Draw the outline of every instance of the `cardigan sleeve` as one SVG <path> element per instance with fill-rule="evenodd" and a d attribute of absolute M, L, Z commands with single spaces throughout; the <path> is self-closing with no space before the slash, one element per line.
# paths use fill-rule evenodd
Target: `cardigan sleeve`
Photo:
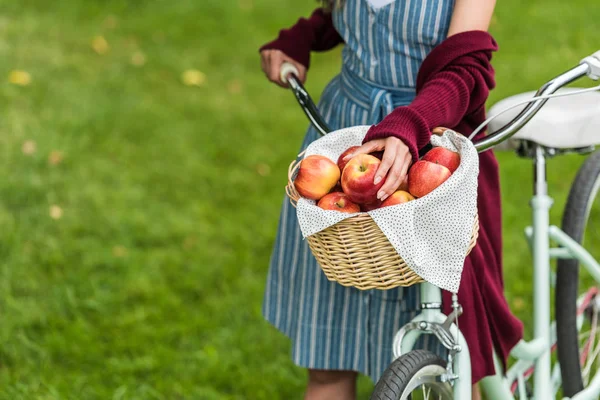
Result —
<path fill-rule="evenodd" d="M 364 142 L 379 138 L 394 136 L 401 139 L 408 147 L 415 162 L 418 158 L 418 151 L 429 143 L 432 128 L 440 126 L 456 129 L 464 120 L 478 116 L 475 120 L 480 120 L 485 113 L 485 103 L 491 90 L 495 85 L 494 70 L 491 64 L 492 52 L 498 49 L 497 43 L 489 33 L 482 31 L 468 31 L 451 36 L 433 49 L 423 62 L 418 72 L 415 98 L 409 105 L 396 108 L 378 124 L 372 126 L 365 137 Z"/>
<path fill-rule="evenodd" d="M 330 50 L 343 42 L 342 38 L 334 27 L 331 13 L 326 11 L 322 8 L 316 8 L 309 18 L 301 18 L 291 27 L 287 29 L 282 29 L 276 39 L 260 47 L 259 51 L 270 49 L 276 49 L 281 51 L 296 61 L 303 65 L 308 69 L 310 65 L 310 55 L 311 51 L 320 52 Z"/>

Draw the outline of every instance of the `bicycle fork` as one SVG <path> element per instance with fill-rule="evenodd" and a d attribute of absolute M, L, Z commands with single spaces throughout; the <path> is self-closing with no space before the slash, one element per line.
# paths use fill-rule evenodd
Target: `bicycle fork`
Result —
<path fill-rule="evenodd" d="M 454 296 L 453 303 L 453 312 L 448 316 L 442 313 L 442 307 L 441 290 L 428 282 L 423 282 L 420 286 L 422 311 L 409 323 L 402 327 L 395 336 L 393 347 L 395 358 L 413 349 L 418 337 L 422 334 L 434 334 L 449 352 L 448 359 L 447 373 L 441 379 L 452 382 L 455 399 L 471 400 L 471 368 L 469 350 L 467 344 L 455 321 L 462 311 Z"/>

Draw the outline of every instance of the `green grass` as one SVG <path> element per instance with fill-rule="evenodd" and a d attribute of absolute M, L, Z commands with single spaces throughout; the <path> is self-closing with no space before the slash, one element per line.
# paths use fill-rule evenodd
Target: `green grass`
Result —
<path fill-rule="evenodd" d="M 265 0 L 93 1 L 0 0 L 0 370 L 0 399 L 301 399 L 306 373 L 289 361 L 289 341 L 261 319 L 260 308 L 288 163 L 295 155 L 308 123 L 289 93 L 267 83 L 259 69 L 257 48 L 279 30 L 315 7 L 311 1 L 270 2 Z M 521 2 L 512 0 L 499 2 L 492 30 L 502 49 L 494 58 L 498 84 L 490 103 L 508 95 L 536 88 L 599 47 L 594 39 L 600 14 L 583 1 L 566 3 L 555 0 Z M 522 232 L 530 213 L 526 203 L 532 186 L 529 161 L 502 154 L 507 297 L 520 317 L 530 323 L 531 266 Z M 563 157 L 550 161 L 551 191 L 556 198 L 552 219 L 558 224 L 569 184 L 582 157 Z M 314 56 L 307 86 L 315 98 L 340 66 L 338 50 Z M 187 69 L 199 69 L 207 79 L 199 87 L 183 85 L 181 75 Z M 11 85 L 7 78 L 12 70 L 26 70 L 32 78 L 28 86 Z M 110 47 L 99 55 L 91 46 L 96 36 L 102 36 Z M 361 397 L 365 399 L 372 385 L 365 377 L 360 380 Z"/>

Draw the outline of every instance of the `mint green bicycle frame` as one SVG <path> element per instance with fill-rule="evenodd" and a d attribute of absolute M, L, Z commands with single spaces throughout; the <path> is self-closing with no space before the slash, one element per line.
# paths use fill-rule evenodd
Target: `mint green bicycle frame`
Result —
<path fill-rule="evenodd" d="M 600 264 L 585 249 L 556 226 L 549 225 L 549 211 L 553 200 L 545 193 L 537 193 L 532 199 L 533 225 L 526 228 L 525 233 L 531 245 L 534 261 L 534 338 L 529 341 L 521 341 L 510 353 L 518 361 L 504 374 L 500 373 L 501 365 L 496 358 L 497 375 L 482 379 L 481 386 L 489 400 L 505 400 L 513 398 L 510 388 L 513 382 L 523 380 L 523 374 L 535 363 L 534 382 L 534 399 L 539 400 L 554 399 L 560 386 L 560 372 L 556 366 L 554 371 L 550 370 L 550 349 L 556 338 L 555 323 L 550 323 L 550 289 L 551 283 L 550 262 L 551 258 L 576 258 L 595 280 L 600 283 Z M 453 324 L 452 331 L 462 349 L 457 355 L 454 361 L 454 370 L 458 377 L 454 384 L 454 399 L 467 400 L 471 399 L 471 368 L 468 347 L 459 330 Z M 600 398 L 600 374 L 596 374 L 586 389 L 574 396 L 572 400 L 591 400 Z M 421 287 L 421 298 L 423 303 L 441 303 L 441 290 L 428 283 L 423 283 Z M 446 320 L 447 316 L 437 309 L 424 309 L 413 321 L 426 321 L 442 323 Z M 403 353 L 410 350 L 421 332 L 409 331 L 400 345 Z M 550 240 L 556 242 L 560 247 L 550 248 Z M 543 158 L 536 160 L 538 169 Z M 521 393 L 519 398 L 526 399 L 526 393 Z"/>

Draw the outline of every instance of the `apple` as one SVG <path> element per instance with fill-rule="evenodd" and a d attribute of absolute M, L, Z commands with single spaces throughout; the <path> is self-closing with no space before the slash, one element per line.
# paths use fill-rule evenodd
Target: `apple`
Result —
<path fill-rule="evenodd" d="M 350 159 L 344 161 L 344 157 L 350 154 L 360 147 L 361 146 L 351 146 L 351 147 L 344 151 L 339 157 L 337 163 L 340 170 L 342 173 L 345 166 Z M 373 151 L 375 152 L 367 153 L 376 157 L 381 161 L 383 156 L 384 152 L 385 151 Z"/>
<path fill-rule="evenodd" d="M 398 190 L 382 202 L 381 207 L 386 207 L 405 203 L 411 201 L 415 199 L 409 192 L 402 190 Z"/>
<path fill-rule="evenodd" d="M 399 190 L 408 192 L 408 172 L 405 176 L 404 180 L 401 183 L 398 189 Z"/>
<path fill-rule="evenodd" d="M 377 193 L 385 182 L 385 178 L 381 180 L 378 184 L 374 184 L 374 180 L 375 174 L 381 162 L 377 157 L 367 154 L 359 154 L 350 159 L 343 170 L 341 180 L 342 189 L 349 197 L 354 202 L 360 204 L 369 204 L 377 202 Z"/>
<path fill-rule="evenodd" d="M 422 158 L 422 160 L 431 162 L 439 164 L 449 169 L 452 174 L 459 166 L 461 159 L 459 153 L 455 152 L 443 147 L 435 147 L 426 153 Z"/>
<path fill-rule="evenodd" d="M 360 147 L 361 146 L 351 146 L 342 153 L 339 157 L 337 161 L 337 165 L 342 173 L 344 168 L 347 163 L 348 163 L 349 159 L 344 161 L 344 157 L 350 154 L 354 151 Z"/>
<path fill-rule="evenodd" d="M 341 183 L 338 181 L 335 186 L 331 189 L 329 193 L 338 192 L 343 192 L 343 190 L 341 186 Z"/>
<path fill-rule="evenodd" d="M 408 177 L 409 193 L 416 197 L 422 197 L 431 192 L 448 179 L 452 175 L 449 169 L 442 165 L 428 161 L 420 160 L 415 163 L 409 170 Z"/>
<path fill-rule="evenodd" d="M 328 210 L 334 210 L 346 213 L 355 213 L 360 212 L 360 208 L 357 204 L 352 202 L 346 194 L 342 192 L 333 192 L 328 194 L 323 197 L 318 201 L 317 206 L 323 209 Z"/>
<path fill-rule="evenodd" d="M 341 173 L 337 165 L 327 157 L 319 155 L 310 155 L 302 160 L 299 167 L 297 176 L 294 182 L 294 186 L 300 195 L 306 198 L 314 200 L 318 200 L 328 193 L 336 185 L 340 178 Z"/>
<path fill-rule="evenodd" d="M 370 204 L 363 204 L 360 206 L 361 210 L 361 211 L 366 212 L 371 211 L 380 207 L 382 203 L 379 199 L 375 202 Z"/>

